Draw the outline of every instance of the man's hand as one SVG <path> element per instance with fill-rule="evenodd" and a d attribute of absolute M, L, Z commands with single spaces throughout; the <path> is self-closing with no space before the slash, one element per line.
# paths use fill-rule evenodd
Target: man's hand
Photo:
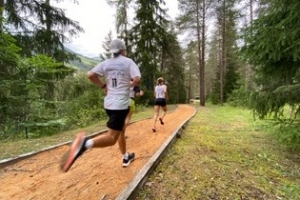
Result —
<path fill-rule="evenodd" d="M 140 81 L 140 77 L 134 77 L 130 83 L 131 83 L 131 86 L 135 86 L 139 85 Z"/>
<path fill-rule="evenodd" d="M 144 93 L 141 89 L 140 92 L 136 93 L 136 96 L 139 97 L 143 96 L 144 94 Z"/>
<path fill-rule="evenodd" d="M 141 89 L 140 91 L 140 96 L 143 96 L 144 94 L 144 93 Z"/>

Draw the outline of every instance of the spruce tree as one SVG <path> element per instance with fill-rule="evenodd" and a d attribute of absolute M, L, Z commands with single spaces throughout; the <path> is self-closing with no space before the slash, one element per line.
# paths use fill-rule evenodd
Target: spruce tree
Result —
<path fill-rule="evenodd" d="M 245 44 L 243 48 L 244 57 L 248 62 L 254 66 L 256 84 L 259 86 L 259 91 L 255 92 L 252 96 L 253 97 L 251 106 L 259 117 L 263 118 L 271 114 L 279 118 L 282 113 L 282 109 L 288 104 L 293 107 L 292 113 L 296 116 L 299 115 L 300 107 L 299 108 L 300 98 L 299 91 L 300 86 L 299 65 L 300 67 L 299 47 L 300 35 L 298 34 L 300 24 L 298 11 L 300 8 L 300 2 L 296 0 L 292 0 L 288 2 L 281 0 L 273 0 L 265 10 L 265 15 L 261 15 L 258 19 L 254 20 L 252 26 L 245 33 Z"/>
<path fill-rule="evenodd" d="M 163 47 L 167 45 L 167 33 L 165 29 L 165 26 L 168 21 L 166 18 L 166 12 L 161 6 L 166 3 L 162 0 L 135 0 L 136 8 L 136 15 L 134 19 L 134 25 L 130 31 L 129 38 L 131 42 L 130 46 L 134 51 L 132 57 L 138 64 L 141 68 L 141 72 L 143 76 L 143 83 L 148 90 L 153 91 L 154 86 L 156 78 L 158 78 L 160 66 L 159 59 L 160 54 Z"/>

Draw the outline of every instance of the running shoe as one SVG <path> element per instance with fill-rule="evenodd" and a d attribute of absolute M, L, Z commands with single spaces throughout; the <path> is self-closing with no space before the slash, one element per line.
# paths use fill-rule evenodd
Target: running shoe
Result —
<path fill-rule="evenodd" d="M 163 118 L 159 118 L 159 120 L 162 126 L 163 124 L 164 126 L 164 123 L 162 119 Z"/>
<path fill-rule="evenodd" d="M 135 154 L 133 153 L 129 153 L 128 155 L 128 159 L 123 159 L 123 167 L 125 167 L 129 166 L 131 162 L 135 159 Z"/>
<path fill-rule="evenodd" d="M 70 149 L 62 158 L 61 167 L 62 171 L 67 172 L 74 163 L 77 158 L 82 155 L 82 154 L 85 150 L 86 152 L 85 143 L 87 140 L 87 138 L 85 136 L 84 132 L 81 132 L 77 134 L 77 136 L 73 142 Z"/>

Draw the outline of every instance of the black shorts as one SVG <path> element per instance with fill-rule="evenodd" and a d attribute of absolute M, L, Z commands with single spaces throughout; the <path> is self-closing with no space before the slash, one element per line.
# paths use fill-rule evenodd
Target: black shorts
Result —
<path fill-rule="evenodd" d="M 107 127 L 114 130 L 122 131 L 122 130 L 124 126 L 126 117 L 129 112 L 129 108 L 125 110 L 110 110 L 106 109 L 106 112 L 109 118 L 109 119 L 107 123 Z"/>
<path fill-rule="evenodd" d="M 157 98 L 155 101 L 155 105 L 165 107 L 166 105 L 166 99 L 164 98 Z"/>

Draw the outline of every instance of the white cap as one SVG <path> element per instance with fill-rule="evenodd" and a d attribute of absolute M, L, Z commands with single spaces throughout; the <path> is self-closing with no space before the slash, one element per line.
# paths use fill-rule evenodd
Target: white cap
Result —
<path fill-rule="evenodd" d="M 118 53 L 122 50 L 125 50 L 126 48 L 125 44 L 122 40 L 118 39 L 115 39 L 111 41 L 110 46 L 110 53 Z"/>

